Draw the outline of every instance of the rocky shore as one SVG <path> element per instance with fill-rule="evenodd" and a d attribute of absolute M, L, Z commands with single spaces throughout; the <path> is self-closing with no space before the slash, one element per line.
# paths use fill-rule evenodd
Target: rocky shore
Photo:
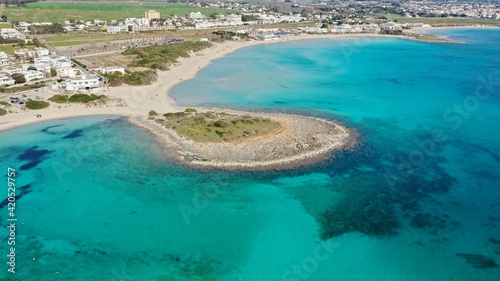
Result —
<path fill-rule="evenodd" d="M 157 137 L 176 152 L 178 160 L 185 165 L 197 168 L 235 170 L 260 170 L 293 168 L 321 161 L 330 156 L 333 151 L 348 149 L 355 145 L 356 132 L 332 121 L 311 117 L 286 114 L 262 113 L 253 113 L 230 110 L 211 110 L 212 111 L 267 118 L 279 122 L 283 128 L 267 135 L 251 138 L 238 142 L 216 143 L 202 143 L 196 142 L 179 135 L 174 131 L 146 117 L 130 117 L 128 122 L 146 129 Z M 197 109 L 202 112 L 208 109 Z"/>

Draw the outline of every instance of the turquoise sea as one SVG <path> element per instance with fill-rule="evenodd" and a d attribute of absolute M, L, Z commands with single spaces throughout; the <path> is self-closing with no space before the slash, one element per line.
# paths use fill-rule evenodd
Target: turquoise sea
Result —
<path fill-rule="evenodd" d="M 177 164 L 153 137 L 118 116 L 101 116 L 52 121 L 0 132 L 0 159 L 3 181 L 0 209 L 0 242 L 1 280 L 129 280 L 346 281 L 500 280 L 500 42 L 500 31 L 488 29 L 439 31 L 467 43 L 463 44 L 440 44 L 388 38 L 363 37 L 337 40 L 310 40 L 261 45 L 239 50 L 203 69 L 195 79 L 180 84 L 171 94 L 180 105 L 215 107 L 297 113 L 338 120 L 360 132 L 359 144 L 353 151 L 334 153 L 330 159 L 310 166 L 289 170 L 258 172 L 196 170 Z M 7 272 L 10 249 L 8 243 L 7 171 L 9 167 L 17 170 L 15 274 Z"/>

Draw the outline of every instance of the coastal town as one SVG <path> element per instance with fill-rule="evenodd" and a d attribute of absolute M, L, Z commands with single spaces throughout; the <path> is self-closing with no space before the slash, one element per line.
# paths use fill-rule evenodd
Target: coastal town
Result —
<path fill-rule="evenodd" d="M 174 102 L 167 94 L 169 89 L 178 83 L 194 77 L 197 71 L 216 59 L 239 48 L 257 44 L 316 38 L 337 38 L 357 36 L 393 36 L 418 40 L 441 42 L 458 42 L 446 37 L 421 32 L 434 27 L 449 26 L 465 26 L 498 27 L 499 4 L 483 3 L 469 3 L 435 4 L 431 2 L 411 2 L 401 3 L 370 1 L 351 3 L 336 1 L 297 2 L 286 0 L 271 3 L 202 2 L 179 4 L 136 2 L 121 4 L 114 2 L 99 4 L 89 2 L 78 8 L 94 5 L 96 10 L 100 8 L 133 10 L 137 17 L 111 17 L 105 12 L 100 19 L 85 13 L 72 16 L 36 17 L 31 13 L 27 16 L 20 16 L 34 6 L 41 13 L 44 7 L 60 9 L 69 13 L 78 9 L 69 10 L 64 2 L 43 2 L 33 1 L 17 5 L 5 0 L 0 10 L 2 23 L 0 30 L 0 114 L 4 120 L 3 124 L 23 122 L 22 114 L 43 120 L 54 110 L 80 111 L 81 116 L 91 108 L 94 112 L 117 113 L 132 112 L 146 115 L 149 110 L 170 111 L 178 110 Z M 185 14 L 164 12 L 168 5 L 178 5 Z M 148 93 L 135 108 L 137 91 Z"/>
<path fill-rule="evenodd" d="M 451 280 L 500 281 L 500 135 L 498 131 L 500 116 L 500 0 L 0 0 L 0 152 L 4 173 L 4 197 L 0 202 L 0 215 L 4 270 L 0 272 L 0 280 L 80 280 L 273 281 L 391 280 L 404 281 Z"/>
<path fill-rule="evenodd" d="M 287 0 L 276 2 L 259 4 L 231 2 L 207 2 L 185 3 L 194 11 L 184 15 L 163 14 L 156 10 L 145 9 L 142 16 L 104 20 L 98 19 L 77 20 L 69 18 L 63 21 L 32 21 L 29 17 L 21 20 L 11 20 L 7 15 L 2 15 L 3 24 L 0 33 L 4 48 L 0 48 L 0 90 L 4 93 L 21 93 L 9 101 L 13 105 L 19 105 L 23 108 L 28 99 L 41 99 L 40 91 L 55 93 L 84 91 L 91 93 L 102 93 L 108 91 L 109 81 L 105 76 L 117 72 L 123 74 L 130 71 L 127 65 L 112 65 L 104 63 L 91 69 L 77 60 L 78 56 L 114 52 L 122 52 L 129 48 L 178 43 L 188 40 L 210 41 L 233 40 L 277 40 L 302 34 L 378 34 L 401 35 L 418 38 L 411 30 L 421 28 L 432 27 L 427 19 L 439 18 L 462 19 L 485 19 L 490 26 L 497 25 L 500 13 L 500 5 L 491 3 L 460 3 L 410 2 L 403 3 L 372 1 L 349 3 L 341 1 L 325 1 L 297 2 Z M 70 41 L 52 43 L 50 38 L 76 36 L 80 34 L 100 36 L 109 35 L 99 41 L 87 44 L 74 44 Z M 206 8 L 214 8 L 227 11 L 224 13 L 214 13 L 201 12 Z M 439 37 L 425 35 L 424 40 L 443 39 Z M 9 1 L 5 1 L 3 11 L 10 10 Z M 9 111 L 13 109 L 1 104 L 1 109 Z M 396 15 L 401 17 L 391 19 L 387 14 Z M 21 10 L 31 3 L 19 5 Z M 447 25 L 459 25 L 454 20 Z M 30 93 L 27 99 L 22 98 Z"/>

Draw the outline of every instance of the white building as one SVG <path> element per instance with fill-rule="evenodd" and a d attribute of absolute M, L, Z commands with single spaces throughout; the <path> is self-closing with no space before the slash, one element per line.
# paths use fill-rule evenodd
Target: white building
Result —
<path fill-rule="evenodd" d="M 107 26 L 106 29 L 108 33 L 115 34 L 128 31 L 128 27 L 124 25 L 120 25 L 116 26 Z"/>
<path fill-rule="evenodd" d="M 5 67 L 1 70 L 5 73 L 9 75 L 12 75 L 17 73 L 21 73 L 24 71 L 20 68 L 14 67 L 12 67 L 8 66 L 10 67 Z"/>
<path fill-rule="evenodd" d="M 13 85 L 15 84 L 15 80 L 6 75 L 2 73 L 0 73 L 0 85 L 3 86 L 8 86 Z"/>
<path fill-rule="evenodd" d="M 226 22 L 236 25 L 240 25 L 244 23 L 242 21 L 242 17 L 241 15 L 231 14 L 230 15 L 226 15 L 225 18 Z"/>
<path fill-rule="evenodd" d="M 0 52 L 0 65 L 5 65 L 9 64 L 9 56 L 4 52 Z"/>
<path fill-rule="evenodd" d="M 202 13 L 198 11 L 199 12 L 191 12 L 189 16 L 190 19 L 203 19 L 204 17 Z"/>
<path fill-rule="evenodd" d="M 1 28 L 0 31 L 1 36 L 5 39 L 13 39 L 26 40 L 26 35 L 25 35 L 17 30 L 12 28 Z"/>
<path fill-rule="evenodd" d="M 51 59 L 50 62 L 52 67 L 57 68 L 64 68 L 71 67 L 72 65 L 72 63 L 70 59 L 64 56 L 59 56 L 61 57 L 56 57 Z"/>
<path fill-rule="evenodd" d="M 78 76 L 72 79 L 66 80 L 65 82 L 66 86 L 66 90 L 72 91 L 90 89 L 99 87 L 99 80 L 97 76 L 95 75 L 81 75 L 83 76 Z"/>
<path fill-rule="evenodd" d="M 58 68 L 56 69 L 58 77 L 65 79 L 70 78 L 74 78 L 80 74 L 80 70 L 70 67 L 67 67 L 63 68 Z"/>
<path fill-rule="evenodd" d="M 155 10 L 147 10 L 145 13 L 145 18 L 150 20 L 153 19 L 160 19 L 160 12 L 159 12 Z"/>
<path fill-rule="evenodd" d="M 28 57 L 29 55 L 29 50 L 24 48 L 23 49 L 19 49 L 14 51 L 14 55 L 20 57 Z"/>
<path fill-rule="evenodd" d="M 43 79 L 44 77 L 44 73 L 39 71 L 30 70 L 28 71 L 24 71 L 20 74 L 23 74 L 27 82 L 29 82 L 38 79 Z"/>
<path fill-rule="evenodd" d="M 45 48 L 40 47 L 36 47 L 35 49 L 29 51 L 29 54 L 30 58 L 38 58 L 42 57 L 50 55 L 49 54 L 49 50 Z"/>
<path fill-rule="evenodd" d="M 39 69 L 44 69 L 49 68 L 50 70 L 51 64 L 51 58 L 46 56 L 47 57 L 34 58 L 34 64 L 35 68 Z"/>
<path fill-rule="evenodd" d="M 101 73 L 106 74 L 112 74 L 116 72 L 121 72 L 119 73 L 125 74 L 125 69 L 123 67 L 113 66 L 111 67 L 100 67 L 99 70 Z"/>

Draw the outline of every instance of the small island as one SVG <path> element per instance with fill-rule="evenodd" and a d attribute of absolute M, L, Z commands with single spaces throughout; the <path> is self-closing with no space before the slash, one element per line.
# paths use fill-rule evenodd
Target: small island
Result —
<path fill-rule="evenodd" d="M 129 117 L 130 122 L 146 129 L 158 137 L 169 147 L 174 149 L 181 163 L 197 168 L 237 169 L 242 170 L 259 170 L 292 168 L 320 161 L 330 156 L 333 151 L 348 149 L 355 143 L 355 131 L 333 121 L 312 117 L 288 114 L 274 113 L 261 113 L 229 110 L 194 108 L 188 108 L 183 111 L 160 114 L 151 110 L 148 117 Z"/>

